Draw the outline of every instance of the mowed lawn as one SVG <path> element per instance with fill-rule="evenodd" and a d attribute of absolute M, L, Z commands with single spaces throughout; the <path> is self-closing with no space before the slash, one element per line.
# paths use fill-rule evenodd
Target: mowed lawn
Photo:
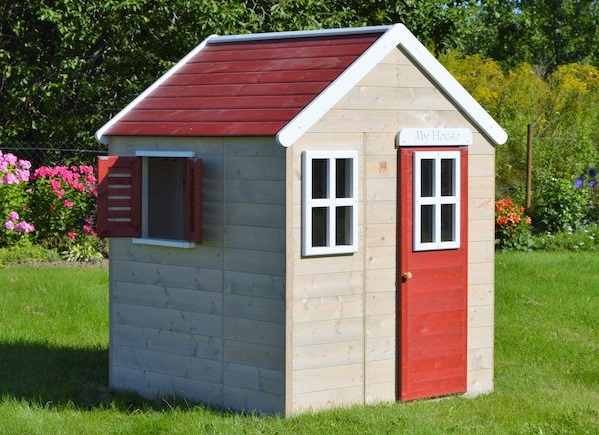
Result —
<path fill-rule="evenodd" d="M 331 434 L 599 434 L 599 255 L 590 253 L 498 253 L 496 264 L 496 381 L 494 393 L 474 398 L 453 397 L 442 400 L 354 407 L 284 419 L 278 416 L 263 417 L 239 414 L 174 400 L 147 401 L 132 395 L 112 393 L 108 389 L 108 271 L 101 267 L 17 267 L 0 269 L 0 434 Z"/>

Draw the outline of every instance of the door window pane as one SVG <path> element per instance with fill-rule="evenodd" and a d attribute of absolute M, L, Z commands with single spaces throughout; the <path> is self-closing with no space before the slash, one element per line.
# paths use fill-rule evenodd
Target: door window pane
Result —
<path fill-rule="evenodd" d="M 315 199 L 323 198 L 327 198 L 328 184 L 327 182 L 328 178 L 328 170 L 327 163 L 328 163 L 326 159 L 312 159 L 312 198 Z"/>
<path fill-rule="evenodd" d="M 434 238 L 434 205 L 422 205 L 421 208 L 421 220 L 420 231 L 421 229 L 420 239 L 421 243 L 428 243 L 433 242 Z"/>
<path fill-rule="evenodd" d="M 422 159 L 421 162 L 420 192 L 422 197 L 430 197 L 434 196 L 434 185 L 435 181 L 434 174 L 435 161 L 432 159 Z"/>
<path fill-rule="evenodd" d="M 441 196 L 455 196 L 455 180 L 454 173 L 455 159 L 441 159 Z"/>
<path fill-rule="evenodd" d="M 413 203 L 413 250 L 418 251 L 449 249 L 455 249 L 460 247 L 460 186 L 461 180 L 460 169 L 460 151 L 448 150 L 438 150 L 433 151 L 414 151 L 413 158 L 414 165 L 413 190 L 414 194 Z"/>
<path fill-rule="evenodd" d="M 327 246 L 327 238 L 328 240 L 327 230 L 328 208 L 324 207 L 317 207 L 312 209 L 312 246 Z"/>
<path fill-rule="evenodd" d="M 455 239 L 455 204 L 441 204 L 441 242 L 454 241 Z"/>

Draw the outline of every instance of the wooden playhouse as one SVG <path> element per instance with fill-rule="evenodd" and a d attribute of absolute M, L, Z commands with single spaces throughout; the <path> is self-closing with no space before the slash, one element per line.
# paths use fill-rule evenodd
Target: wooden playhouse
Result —
<path fill-rule="evenodd" d="M 505 132 L 402 24 L 383 27 L 209 37 L 97 132 L 98 140 L 108 144 L 109 156 L 100 158 L 99 230 L 110 239 L 110 387 L 119 390 L 132 390 L 146 397 L 175 395 L 224 407 L 287 415 L 335 406 L 489 392 L 493 390 L 494 204 L 494 146 L 506 142 Z"/>

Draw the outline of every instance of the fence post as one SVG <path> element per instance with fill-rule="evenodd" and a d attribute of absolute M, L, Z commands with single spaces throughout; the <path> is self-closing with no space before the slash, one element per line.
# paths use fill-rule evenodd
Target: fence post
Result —
<path fill-rule="evenodd" d="M 533 130 L 533 124 L 528 124 L 527 145 L 527 167 L 526 190 L 526 200 L 525 198 L 526 206 L 526 210 L 529 211 L 531 207 L 532 197 L 532 152 Z"/>

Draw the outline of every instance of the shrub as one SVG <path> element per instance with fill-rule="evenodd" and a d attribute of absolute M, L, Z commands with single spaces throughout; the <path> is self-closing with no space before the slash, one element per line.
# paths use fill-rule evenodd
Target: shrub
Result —
<path fill-rule="evenodd" d="M 571 181 L 550 176 L 541 175 L 536 180 L 533 192 L 533 215 L 536 229 L 540 232 L 549 232 L 553 233 L 573 231 L 588 223 L 591 207 L 590 192 L 585 189 L 577 189 Z"/>
<path fill-rule="evenodd" d="M 524 208 L 521 206 L 516 206 L 510 199 L 501 199 L 496 202 L 495 209 L 496 247 L 500 249 L 529 250 L 532 247 L 531 218 L 524 214 Z"/>
<path fill-rule="evenodd" d="M 103 241 L 97 238 L 94 228 L 95 224 L 95 203 L 97 195 L 97 182 L 94 174 L 93 167 L 84 165 L 41 167 L 30 173 L 31 165 L 28 161 L 19 159 L 13 154 L 0 152 L 0 248 L 18 246 L 26 248 L 33 242 L 52 251 L 59 252 L 68 260 L 77 261 L 99 260 L 105 250 Z"/>
<path fill-rule="evenodd" d="M 34 226 L 29 223 L 27 219 L 29 212 L 27 204 L 28 196 L 26 191 L 28 182 L 30 177 L 30 171 L 31 165 L 29 161 L 19 159 L 14 155 L 10 153 L 3 154 L 0 150 L 0 247 L 13 245 L 27 239 L 29 234 L 34 231 Z"/>
<path fill-rule="evenodd" d="M 21 243 L 15 250 L 14 246 L 9 248 L 5 247 L 0 249 L 0 266 L 3 266 L 11 264 L 18 264 L 36 262 L 45 262 L 60 261 L 60 256 L 56 251 L 47 249 L 41 246 L 28 243 Z"/>
<path fill-rule="evenodd" d="M 31 177 L 32 182 L 31 195 L 31 216 L 36 229 L 35 238 L 37 242 L 47 247 L 55 248 L 61 251 L 68 249 L 74 239 L 86 234 L 95 236 L 93 211 L 97 194 L 95 177 L 91 166 L 67 166 L 44 167 L 37 168 Z"/>
<path fill-rule="evenodd" d="M 599 190 L 598 188 L 599 184 L 597 178 L 599 172 L 596 167 L 589 167 L 586 171 L 574 180 L 574 188 L 579 189 L 586 190 L 586 193 L 589 197 L 589 201 L 586 219 L 590 222 L 599 222 Z"/>

